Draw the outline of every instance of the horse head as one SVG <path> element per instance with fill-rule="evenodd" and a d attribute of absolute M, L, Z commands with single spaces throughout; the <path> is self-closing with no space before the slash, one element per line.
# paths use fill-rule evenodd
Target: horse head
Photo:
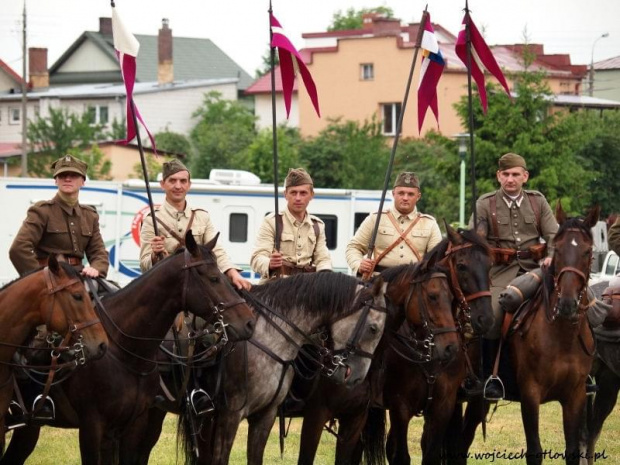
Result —
<path fill-rule="evenodd" d="M 197 244 L 190 230 L 186 232 L 183 273 L 188 273 L 184 278 L 183 293 L 184 309 L 204 318 L 216 326 L 216 330 L 225 334 L 230 341 L 247 340 L 252 336 L 255 325 L 255 315 L 244 299 L 242 299 L 233 287 L 230 281 L 219 269 L 214 251 L 216 247 L 219 232 L 213 239 L 203 246 Z M 192 283 L 196 283 L 196 288 L 191 288 Z"/>
<path fill-rule="evenodd" d="M 558 199 L 555 215 L 559 225 L 559 229 L 553 241 L 555 252 L 550 271 L 553 275 L 556 299 L 555 310 L 559 316 L 576 321 L 579 316 L 580 305 L 585 308 L 587 301 L 587 288 L 592 260 L 593 240 L 591 229 L 598 221 L 600 210 L 599 206 L 592 207 L 588 212 L 585 218 L 568 218 L 562 207 L 561 203 Z"/>
<path fill-rule="evenodd" d="M 357 295 L 353 307 L 353 311 L 331 323 L 330 327 L 334 350 L 333 362 L 336 367 L 332 372 L 331 378 L 338 384 L 343 384 L 350 388 L 360 384 L 365 378 L 371 363 L 373 354 L 383 334 L 386 318 L 386 308 L 385 293 L 387 284 L 380 277 L 369 284 L 358 284 Z"/>
<path fill-rule="evenodd" d="M 470 321 L 474 331 L 482 336 L 493 327 L 494 319 L 491 303 L 490 283 L 489 272 L 492 265 L 491 252 L 486 242 L 486 222 L 481 221 L 475 230 L 454 230 L 449 224 L 445 223 L 447 237 L 430 253 L 441 255 L 439 263 L 446 271 L 452 291 L 458 303 L 458 318 Z"/>
<path fill-rule="evenodd" d="M 64 336 L 63 347 L 73 341 L 72 349 L 79 363 L 83 363 L 87 360 L 97 359 L 103 356 L 107 349 L 108 341 L 107 335 L 98 318 L 80 275 L 73 267 L 64 262 L 59 262 L 55 254 L 50 254 L 47 267 L 43 271 L 46 289 L 42 290 L 40 296 L 51 300 L 49 305 L 42 303 L 40 310 L 40 321 L 46 322 L 47 331 L 56 332 Z"/>

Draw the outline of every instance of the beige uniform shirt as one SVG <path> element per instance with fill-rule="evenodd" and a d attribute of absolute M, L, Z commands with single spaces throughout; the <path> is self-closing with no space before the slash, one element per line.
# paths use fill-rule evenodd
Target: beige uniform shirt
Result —
<path fill-rule="evenodd" d="M 430 215 L 419 213 L 416 209 L 408 215 L 403 215 L 392 207 L 389 211 L 398 224 L 397 229 L 386 214 L 382 214 L 375 243 L 373 258 L 378 256 L 398 239 L 401 233 L 405 231 L 419 214 L 420 219 L 406 237 L 422 257 L 442 240 L 440 229 L 435 219 Z M 364 220 L 347 246 L 346 253 L 346 260 L 353 272 L 357 273 L 361 260 L 368 254 L 368 246 L 374 229 L 377 213 L 372 213 Z M 419 260 L 406 242 L 402 242 L 394 248 L 376 265 L 384 267 L 392 267 L 403 264 L 415 263 Z"/>
<path fill-rule="evenodd" d="M 325 226 L 322 220 L 315 216 L 307 214 L 302 222 L 297 221 L 287 208 L 280 213 L 283 217 L 283 227 L 280 248 L 284 260 L 300 267 L 311 265 L 315 266 L 317 271 L 332 270 L 331 258 L 326 243 Z M 251 257 L 251 268 L 263 278 L 269 278 L 269 263 L 271 254 L 274 250 L 275 238 L 275 215 L 272 213 L 265 218 L 258 232 L 253 253 Z M 317 222 L 319 227 L 319 236 L 316 236 L 313 225 L 313 220 Z"/>
<path fill-rule="evenodd" d="M 38 259 L 46 259 L 51 253 L 62 254 L 80 259 L 87 258 L 91 267 L 97 270 L 103 278 L 107 275 L 109 264 L 108 254 L 102 238 L 99 226 L 99 216 L 94 208 L 77 204 L 73 207 L 63 202 L 57 194 L 52 200 L 38 202 L 29 209 L 26 217 L 9 250 L 10 259 L 18 272 L 22 275 L 39 267 Z"/>
<path fill-rule="evenodd" d="M 184 237 L 193 210 L 195 214 L 191 227 L 193 237 L 199 245 L 203 245 L 213 239 L 217 233 L 211 221 L 210 216 L 205 210 L 192 208 L 186 203 L 185 210 L 179 212 L 165 200 L 162 206 L 155 208 L 157 217 L 180 236 Z M 141 232 L 140 266 L 142 271 L 146 271 L 152 267 L 152 254 L 151 241 L 154 236 L 153 221 L 150 213 L 143 221 Z M 238 269 L 230 260 L 225 251 L 218 243 L 213 250 L 219 268 L 223 273 L 232 268 Z M 164 236 L 164 244 L 166 251 L 170 254 L 174 253 L 181 243 L 169 233 L 158 221 L 158 232 L 160 236 Z"/>

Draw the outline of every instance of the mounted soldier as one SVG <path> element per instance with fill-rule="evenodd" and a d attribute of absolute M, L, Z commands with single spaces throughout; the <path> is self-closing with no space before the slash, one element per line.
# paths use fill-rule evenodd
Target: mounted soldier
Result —
<path fill-rule="evenodd" d="M 256 273 L 260 274 L 263 281 L 272 277 L 292 275 L 300 273 L 332 270 L 331 258 L 327 247 L 324 223 L 321 219 L 308 213 L 308 205 L 314 196 L 313 181 L 309 174 L 302 168 L 289 169 L 284 185 L 285 189 L 284 197 L 287 202 L 286 208 L 277 215 L 273 214 L 267 215 L 263 221 L 257 235 L 254 249 L 251 259 L 251 267 Z M 280 233 L 280 237 L 276 239 L 276 221 Z"/>
<path fill-rule="evenodd" d="M 371 274 L 393 266 L 420 262 L 423 256 L 442 240 L 440 229 L 435 219 L 430 215 L 419 212 L 416 206 L 422 195 L 418 177 L 413 172 L 401 172 L 394 183 L 392 193 L 394 200 L 394 206 L 386 211 L 382 212 L 375 245 L 374 255 L 371 259 L 366 256 L 376 220 L 377 213 L 370 214 L 362 223 L 348 245 L 346 251 L 346 259 L 349 266 L 353 271 L 359 274 Z"/>
<path fill-rule="evenodd" d="M 550 265 L 553 257 L 552 241 L 558 229 L 558 224 L 548 203 L 543 194 L 537 191 L 522 189 L 529 178 L 525 158 L 514 153 L 508 153 L 499 158 L 496 176 L 501 189 L 482 195 L 477 201 L 476 206 L 477 220 L 487 222 L 487 240 L 494 250 L 495 264 L 490 270 L 492 302 L 496 325 L 483 338 L 483 370 L 485 378 L 491 375 L 492 367 L 500 342 L 500 335 L 504 314 L 499 302 L 500 295 L 512 280 L 527 272 Z M 499 400 L 502 396 L 502 385 L 494 378 L 485 385 L 485 397 L 489 400 Z M 474 227 L 472 218 L 469 227 Z"/>

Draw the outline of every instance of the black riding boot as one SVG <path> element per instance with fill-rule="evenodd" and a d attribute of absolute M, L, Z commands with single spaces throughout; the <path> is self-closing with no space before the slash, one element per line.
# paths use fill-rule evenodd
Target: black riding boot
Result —
<path fill-rule="evenodd" d="M 482 343 L 483 357 L 482 355 L 483 367 L 483 377 L 485 381 L 484 390 L 484 398 L 491 402 L 496 402 L 504 397 L 504 386 L 498 376 L 493 376 L 493 370 L 500 344 L 500 339 L 491 340 L 482 338 Z"/>

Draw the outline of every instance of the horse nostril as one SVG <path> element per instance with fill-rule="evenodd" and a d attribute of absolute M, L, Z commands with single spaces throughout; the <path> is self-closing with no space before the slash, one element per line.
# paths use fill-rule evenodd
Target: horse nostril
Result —
<path fill-rule="evenodd" d="M 102 343 L 99 344 L 98 351 L 98 356 L 103 356 L 106 352 L 108 347 L 107 344 L 102 342 Z"/>
<path fill-rule="evenodd" d="M 255 319 L 251 319 L 246 322 L 246 329 L 249 334 L 252 335 L 254 331 L 255 327 Z"/>

